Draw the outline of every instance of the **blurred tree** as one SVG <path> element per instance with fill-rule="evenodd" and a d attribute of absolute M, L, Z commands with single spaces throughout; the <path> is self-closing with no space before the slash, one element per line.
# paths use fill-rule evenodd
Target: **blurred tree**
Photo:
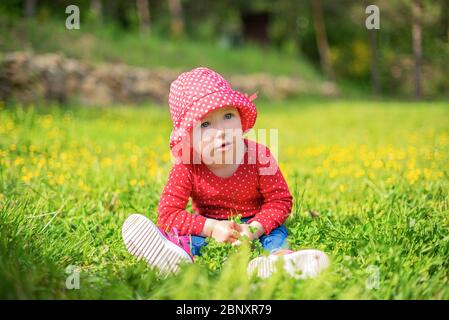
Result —
<path fill-rule="evenodd" d="M 323 9 L 320 0 L 312 0 L 312 4 L 313 20 L 315 31 L 317 46 L 319 51 L 321 67 L 323 72 L 329 80 L 334 81 L 335 77 L 333 69 L 331 64 L 329 51 L 329 47 L 325 24 L 324 19 Z"/>
<path fill-rule="evenodd" d="M 378 39 L 377 35 L 379 31 L 375 28 L 368 30 L 369 36 L 369 40 L 371 52 L 371 86 L 373 95 L 378 96 L 381 92 L 380 88 L 379 71 L 379 58 Z M 363 9 L 367 8 L 369 4 L 367 0 L 363 0 Z M 366 10 L 363 11 L 366 13 Z"/>
<path fill-rule="evenodd" d="M 180 1 L 181 0 L 168 0 L 169 7 L 171 18 L 171 32 L 172 36 L 177 37 L 181 37 L 184 33 L 184 23 L 182 13 L 182 5 Z"/>
<path fill-rule="evenodd" d="M 446 26 L 446 31 L 447 41 L 449 44 L 449 0 L 443 0 L 442 2 L 441 11 L 441 15 L 443 18 L 443 25 L 445 22 Z"/>
<path fill-rule="evenodd" d="M 90 9 L 93 19 L 100 22 L 102 21 L 102 0 L 91 0 L 90 7 Z"/>
<path fill-rule="evenodd" d="M 132 2 L 125 0 L 118 0 L 114 1 L 106 1 L 104 5 L 104 13 L 108 15 L 108 20 L 112 23 L 117 25 L 124 29 L 129 29 L 135 27 L 134 20 L 136 15 L 134 2 Z"/>
<path fill-rule="evenodd" d="M 421 99 L 421 81 L 422 47 L 422 28 L 421 24 L 422 12 L 422 5 L 421 0 L 412 0 L 411 4 L 412 8 L 412 36 L 413 46 L 414 68 L 414 95 L 415 99 Z"/>
<path fill-rule="evenodd" d="M 150 31 L 150 13 L 148 0 L 136 0 L 138 19 L 139 17 L 139 28 L 141 33 L 144 34 L 148 34 Z"/>
<path fill-rule="evenodd" d="M 446 23 L 447 41 L 449 44 L 449 0 L 445 0 L 447 1 L 443 1 L 442 10 L 442 14 L 444 20 L 445 18 Z"/>
<path fill-rule="evenodd" d="M 372 93 L 377 96 L 381 93 L 380 87 L 379 76 L 379 69 L 380 65 L 379 62 L 379 56 L 378 43 L 377 36 L 378 30 L 374 29 L 368 31 L 370 36 L 370 40 L 371 56 L 372 56 L 371 63 L 371 75 Z"/>
<path fill-rule="evenodd" d="M 250 41 L 258 43 L 263 46 L 267 47 L 270 43 L 268 33 L 268 29 L 270 22 L 270 12 L 266 11 L 261 12 L 242 12 L 241 15 L 242 27 L 242 31 L 244 39 Z"/>
<path fill-rule="evenodd" d="M 24 14 L 26 18 L 31 18 L 35 16 L 36 10 L 36 4 L 37 0 L 26 0 L 24 4 Z"/>
<path fill-rule="evenodd" d="M 126 35 L 136 32 L 148 30 L 162 39 L 184 35 L 191 39 L 206 41 L 228 48 L 236 48 L 249 41 L 275 48 L 289 55 L 298 55 L 298 59 L 307 59 L 316 65 L 329 80 L 340 79 L 350 81 L 351 85 L 362 88 L 371 86 L 372 92 L 405 96 L 446 96 L 449 91 L 449 78 L 446 71 L 449 67 L 449 0 L 344 0 L 332 1 L 310 0 L 297 1 L 285 0 L 222 0 L 218 1 L 202 0 L 150 0 L 116 0 L 112 1 L 94 0 L 0 0 L 0 29 L 15 28 L 17 32 L 11 32 L 11 37 L 15 36 L 16 48 L 28 41 L 41 50 L 55 51 L 59 48 L 50 41 L 42 41 L 44 34 L 40 33 L 50 19 L 59 20 L 66 18 L 65 7 L 74 3 L 80 8 L 84 30 L 93 32 L 110 31 L 119 38 L 117 30 L 124 29 Z M 366 7 L 370 4 L 378 5 L 382 16 L 380 30 L 369 30 L 365 29 Z M 23 17 L 35 17 L 40 25 L 32 32 L 22 32 L 29 23 L 22 23 Z M 0 33 L 0 48 L 12 47 L 6 39 Z M 14 35 L 19 33 L 23 35 L 22 40 Z M 102 22 L 101 27 L 97 25 L 97 21 Z"/>

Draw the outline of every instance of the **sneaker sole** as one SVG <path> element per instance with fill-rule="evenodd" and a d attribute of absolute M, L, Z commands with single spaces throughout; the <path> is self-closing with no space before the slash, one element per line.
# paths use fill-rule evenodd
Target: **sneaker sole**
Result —
<path fill-rule="evenodd" d="M 275 273 L 277 261 L 281 259 L 285 260 L 283 266 L 285 271 L 294 278 L 299 279 L 312 278 L 317 276 L 319 272 L 328 267 L 330 263 L 327 255 L 321 251 L 312 249 L 308 249 L 299 251 L 282 256 L 277 256 L 273 255 L 266 257 L 258 257 L 250 261 L 247 271 L 251 276 L 255 271 L 258 277 L 263 278 L 267 278 L 271 276 L 274 271 Z"/>
<path fill-rule="evenodd" d="M 125 220 L 122 229 L 122 237 L 128 251 L 139 260 L 144 258 L 150 267 L 156 267 L 160 276 L 164 277 L 171 273 L 175 273 L 179 271 L 179 264 L 183 262 L 194 262 L 189 254 L 166 238 L 155 224 L 143 215 L 137 214 L 133 214 Z"/>

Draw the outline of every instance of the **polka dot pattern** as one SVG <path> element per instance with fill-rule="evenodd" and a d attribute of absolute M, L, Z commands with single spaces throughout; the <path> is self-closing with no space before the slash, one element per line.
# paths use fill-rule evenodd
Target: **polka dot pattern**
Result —
<path fill-rule="evenodd" d="M 253 217 L 247 222 L 258 221 L 265 229 L 265 234 L 269 234 L 273 229 L 283 224 L 290 214 L 292 206 L 292 197 L 289 191 L 288 186 L 274 158 L 268 148 L 255 142 L 244 139 L 247 146 L 244 159 L 232 176 L 228 178 L 221 178 L 208 169 L 205 164 L 186 164 L 180 163 L 173 166 L 166 185 L 162 193 L 158 207 L 158 225 L 165 230 L 170 230 L 176 226 L 180 235 L 200 235 L 207 217 L 215 219 L 228 219 L 234 215 L 240 214 L 244 217 Z M 186 211 L 186 206 L 191 196 L 192 206 L 196 214 Z M 270 174 L 260 174 L 269 167 L 275 170 L 269 170 Z"/>
<path fill-rule="evenodd" d="M 222 107 L 229 106 L 235 106 L 239 111 L 241 119 L 243 133 L 253 127 L 255 123 L 257 115 L 256 107 L 248 97 L 238 91 L 234 91 L 223 77 L 214 71 L 205 67 L 198 67 L 188 72 L 184 72 L 174 81 L 170 84 L 169 101 L 169 106 L 171 119 L 173 123 L 173 129 L 170 138 L 170 149 L 173 151 L 178 143 L 182 142 L 183 138 L 186 137 L 193 127 L 194 123 L 204 117 L 207 113 Z M 180 156 L 178 153 L 174 156 Z"/>

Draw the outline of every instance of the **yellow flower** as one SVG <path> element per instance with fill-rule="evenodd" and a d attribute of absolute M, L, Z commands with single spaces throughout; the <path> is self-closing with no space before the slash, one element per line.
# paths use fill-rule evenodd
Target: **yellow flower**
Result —
<path fill-rule="evenodd" d="M 130 164 L 132 167 L 136 167 L 137 165 L 138 159 L 137 155 L 132 155 L 130 158 Z"/>
<path fill-rule="evenodd" d="M 24 159 L 20 157 L 17 157 L 14 161 L 14 165 L 17 166 L 22 165 L 20 164 L 24 164 Z"/>
<path fill-rule="evenodd" d="M 90 191 L 90 187 L 86 185 L 83 181 L 79 181 L 78 185 L 83 191 L 88 192 Z"/>
<path fill-rule="evenodd" d="M 443 146 L 447 145 L 449 142 L 449 135 L 448 135 L 444 133 L 443 133 L 439 135 L 438 140 L 438 144 L 442 145 Z"/>
<path fill-rule="evenodd" d="M 65 182 L 65 178 L 64 175 L 60 174 L 62 175 L 60 175 L 56 178 L 56 182 L 61 185 Z"/>
<path fill-rule="evenodd" d="M 51 115 L 46 115 L 39 119 L 40 126 L 46 129 L 48 128 L 52 125 L 53 121 L 53 119 Z"/>
<path fill-rule="evenodd" d="M 166 162 L 170 161 L 171 157 L 171 152 L 167 152 L 164 154 L 163 161 Z"/>
<path fill-rule="evenodd" d="M 382 161 L 377 159 L 378 160 L 374 160 L 371 165 L 373 169 L 379 169 L 383 167 L 383 163 Z"/>
<path fill-rule="evenodd" d="M 21 178 L 22 181 L 26 183 L 27 183 L 31 180 L 32 176 L 33 175 L 27 174 L 29 175 L 23 175 Z"/>
<path fill-rule="evenodd" d="M 338 170 L 334 168 L 333 170 L 332 168 L 329 172 L 329 177 L 332 178 L 336 177 L 338 173 Z"/>
<path fill-rule="evenodd" d="M 64 162 L 66 161 L 68 157 L 66 152 L 62 152 L 60 155 L 60 159 Z"/>
<path fill-rule="evenodd" d="M 408 171 L 406 175 L 406 177 L 410 184 L 414 184 L 419 178 L 421 174 L 421 170 L 419 169 L 413 169 L 409 171 Z"/>
<path fill-rule="evenodd" d="M 398 160 L 402 160 L 404 159 L 406 155 L 404 151 L 400 150 L 397 154 L 397 158 Z"/>
<path fill-rule="evenodd" d="M 423 172 L 425 179 L 431 179 L 432 175 L 432 171 L 428 168 L 424 168 Z"/>
<path fill-rule="evenodd" d="M 158 172 L 157 167 L 155 166 L 151 167 L 150 167 L 148 171 L 149 176 L 151 177 L 155 177 Z"/>
<path fill-rule="evenodd" d="M 407 168 L 409 169 L 411 169 L 415 168 L 416 164 L 416 161 L 414 159 L 410 159 L 407 163 Z"/>
<path fill-rule="evenodd" d="M 357 169 L 354 174 L 355 177 L 358 178 L 363 177 L 365 174 L 365 170 L 361 169 Z"/>
<path fill-rule="evenodd" d="M 46 162 L 45 158 L 40 158 L 37 164 L 39 169 L 40 169 L 44 166 Z"/>
<path fill-rule="evenodd" d="M 111 158 L 107 157 L 105 159 L 104 157 L 101 161 L 101 165 L 107 167 L 112 165 L 113 164 L 113 160 Z"/>

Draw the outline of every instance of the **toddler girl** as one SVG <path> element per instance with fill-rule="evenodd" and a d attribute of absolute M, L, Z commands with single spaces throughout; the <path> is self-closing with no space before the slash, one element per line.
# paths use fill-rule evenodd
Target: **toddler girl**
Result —
<path fill-rule="evenodd" d="M 327 256 L 318 250 L 293 251 L 288 249 L 287 230 L 284 223 L 291 212 L 292 198 L 285 180 L 268 147 L 242 137 L 255 125 L 257 113 L 253 100 L 255 96 L 250 97 L 232 89 L 222 76 L 207 68 L 201 67 L 181 74 L 170 86 L 169 105 L 173 128 L 170 139 L 170 148 L 176 160 L 170 172 L 168 181 L 159 200 L 157 226 L 143 215 L 133 214 L 125 222 L 122 229 L 122 235 L 128 251 L 138 258 L 145 258 L 149 265 L 158 269 L 162 275 L 178 271 L 180 262 L 194 262 L 194 257 L 201 254 L 200 249 L 206 245 L 206 238 L 213 238 L 219 242 L 230 242 L 234 245 L 240 244 L 239 237 L 244 236 L 250 240 L 258 240 L 270 254 L 253 259 L 248 266 L 248 273 L 255 273 L 260 277 L 268 277 L 273 272 L 278 259 L 284 259 L 284 269 L 294 277 L 314 276 L 329 264 Z M 193 214 L 185 209 L 191 197 Z M 241 224 L 228 219 L 241 215 Z"/>

